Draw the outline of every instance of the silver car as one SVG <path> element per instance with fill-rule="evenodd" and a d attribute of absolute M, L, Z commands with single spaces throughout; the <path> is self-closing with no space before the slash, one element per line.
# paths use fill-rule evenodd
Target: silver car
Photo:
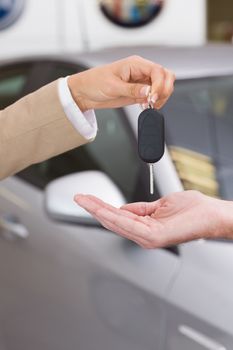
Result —
<path fill-rule="evenodd" d="M 99 128 L 97 139 L 92 143 L 28 168 L 13 177 L 0 182 L 0 350 L 74 350 L 224 350 L 233 348 L 233 244 L 229 241 L 218 240 L 198 241 L 165 249 L 145 250 L 101 227 L 72 201 L 73 194 L 80 192 L 90 192 L 98 195 L 116 205 L 126 202 L 143 200 L 150 201 L 172 192 L 184 189 L 196 189 L 213 196 L 233 200 L 233 46 L 210 46 L 200 48 L 169 48 L 149 47 L 115 48 L 69 57 L 41 57 L 2 63 L 0 67 L 0 107 L 3 108 L 17 99 L 58 77 L 134 54 L 140 55 L 160 63 L 174 70 L 177 78 L 174 94 L 163 109 L 166 126 L 166 152 L 161 161 L 154 167 L 156 194 L 151 197 L 149 193 L 149 173 L 147 165 L 141 162 L 137 154 L 137 117 L 140 111 L 139 106 L 132 106 L 122 109 L 96 111 Z"/>

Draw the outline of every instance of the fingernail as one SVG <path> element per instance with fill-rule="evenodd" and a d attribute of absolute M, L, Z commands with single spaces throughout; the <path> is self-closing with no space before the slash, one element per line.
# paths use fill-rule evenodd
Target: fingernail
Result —
<path fill-rule="evenodd" d="M 148 104 L 145 103 L 140 105 L 143 111 L 144 110 L 148 108 Z"/>
<path fill-rule="evenodd" d="M 140 91 L 140 96 L 143 97 L 147 97 L 150 91 L 150 86 L 143 86 Z"/>
<path fill-rule="evenodd" d="M 83 194 L 76 194 L 74 197 L 74 201 L 78 202 L 79 201 L 83 199 L 84 197 L 85 199 L 85 195 Z"/>
<path fill-rule="evenodd" d="M 151 102 L 155 104 L 158 99 L 158 95 L 156 92 L 151 98 Z"/>

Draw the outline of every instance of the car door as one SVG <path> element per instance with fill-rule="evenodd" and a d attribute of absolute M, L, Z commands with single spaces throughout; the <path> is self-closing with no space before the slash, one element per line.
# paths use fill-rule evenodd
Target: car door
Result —
<path fill-rule="evenodd" d="M 18 223 L 28 230 L 28 237 L 14 237 L 14 232 L 1 230 L 0 253 L 0 277 L 1 281 L 0 298 L 1 349 L 23 349 L 27 348 L 40 349 L 99 349 L 107 348 L 116 349 L 160 349 L 165 333 L 165 317 L 166 295 L 170 282 L 178 269 L 179 257 L 168 250 L 147 251 L 104 230 L 95 228 L 53 223 L 45 215 L 43 209 L 43 193 L 20 180 L 10 178 L 1 183 L 0 196 L 1 217 L 5 219 L 13 216 Z"/>
<path fill-rule="evenodd" d="M 233 306 L 232 299 L 233 281 L 231 277 L 231 273 L 233 265 L 233 249 L 232 242 L 208 241 L 204 242 L 194 242 L 184 245 L 180 249 L 183 263 L 178 275 L 169 293 L 169 301 L 167 311 L 167 334 L 164 347 L 165 350 L 183 350 L 187 349 L 194 350 L 227 350 L 232 348 L 233 344 Z"/>
<path fill-rule="evenodd" d="M 48 218 L 44 209 L 44 188 L 53 179 L 70 173 L 93 169 L 100 170 L 108 174 L 121 190 L 127 200 L 147 200 L 149 185 L 144 166 L 138 161 L 134 139 L 122 110 L 105 110 L 97 113 L 99 132 L 96 142 L 25 169 L 16 176 L 0 182 L 0 301 L 0 350 L 38 349 L 53 350 L 76 348 L 80 350 L 126 349 L 130 350 L 153 349 L 160 350 L 165 333 L 165 317 L 166 295 L 170 284 L 180 266 L 180 259 L 176 249 L 147 251 L 101 228 L 67 224 L 55 222 Z"/>
<path fill-rule="evenodd" d="M 231 101 L 233 81 L 231 77 L 213 77 L 215 78 L 192 79 L 177 82 L 175 91 L 171 99 L 164 108 L 166 119 L 167 141 L 169 150 L 185 190 L 198 190 L 208 195 L 227 199 L 232 197 L 232 184 L 226 183 L 223 176 L 222 165 L 225 160 L 225 165 L 230 171 L 232 162 L 230 158 L 231 151 L 229 146 L 233 141 L 232 124 Z M 231 273 L 233 266 L 233 247 L 231 242 L 209 241 L 201 241 L 186 244 L 179 247 L 182 262 L 182 266 L 174 282 L 169 291 L 169 302 L 167 303 L 166 324 L 167 333 L 164 344 L 164 350 L 205 350 L 231 349 L 233 345 L 233 304 L 231 298 L 233 287 Z M 229 180 L 232 172 L 224 173 Z"/>

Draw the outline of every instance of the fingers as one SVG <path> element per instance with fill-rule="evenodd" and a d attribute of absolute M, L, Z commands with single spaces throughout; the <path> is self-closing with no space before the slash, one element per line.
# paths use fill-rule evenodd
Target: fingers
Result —
<path fill-rule="evenodd" d="M 133 209 L 130 211 L 122 209 L 118 209 L 110 205 L 91 195 L 75 195 L 75 201 L 86 210 L 107 229 L 119 234 L 119 235 L 135 242 L 144 248 L 157 248 L 164 245 L 164 241 L 162 231 L 163 231 L 163 227 L 158 221 L 147 216 L 142 217 L 135 214 L 131 211 L 136 211 L 136 203 L 134 204 L 123 206 L 123 208 Z M 157 206 L 159 201 L 151 203 L 154 210 Z M 143 213 L 150 212 L 147 208 Z"/>
<path fill-rule="evenodd" d="M 97 212 L 97 216 L 100 220 L 104 220 L 109 222 L 115 225 L 115 227 L 123 230 L 126 232 L 132 232 L 136 238 L 136 236 L 142 237 L 140 236 L 144 236 L 146 237 L 149 233 L 149 228 L 142 222 L 138 222 L 140 221 L 136 220 L 136 216 L 134 217 L 130 217 L 122 215 L 121 209 L 116 209 L 114 212 L 107 209 Z"/>
<path fill-rule="evenodd" d="M 143 222 L 138 219 L 137 215 L 128 212 L 120 209 L 115 208 L 107 204 L 100 200 L 96 200 L 96 198 L 92 196 L 79 195 L 75 196 L 75 201 L 82 207 L 95 217 L 99 222 L 107 224 L 112 225 L 114 232 L 123 235 L 125 237 L 135 241 L 142 238 L 146 240 L 149 235 L 150 237 L 150 230 L 148 226 Z"/>
<path fill-rule="evenodd" d="M 119 95 L 118 96 L 130 98 L 134 100 L 146 100 L 149 94 L 151 86 L 139 83 L 129 82 L 125 82 L 119 79 L 117 82 L 117 83 L 114 88 L 115 90 L 115 94 Z"/>
<path fill-rule="evenodd" d="M 153 202 L 142 202 L 127 204 L 122 206 L 121 209 L 128 211 L 137 215 L 142 216 L 152 215 L 160 206 L 160 200 Z"/>
<path fill-rule="evenodd" d="M 156 108 L 161 108 L 169 98 L 173 92 L 174 91 L 174 87 L 175 75 L 170 71 L 161 67 L 159 69 L 155 67 L 152 72 L 151 75 L 152 84 L 151 91 L 151 95 L 152 103 L 154 99 Z"/>
<path fill-rule="evenodd" d="M 116 208 L 96 197 L 92 195 L 85 195 L 77 194 L 74 199 L 75 201 L 76 202 L 82 206 L 80 203 L 82 203 L 87 200 L 87 205 L 91 205 L 92 203 L 93 207 L 91 209 L 91 207 L 88 209 L 93 211 L 91 212 L 95 213 L 96 208 L 97 210 L 101 207 L 109 210 L 114 212 L 116 209 Z M 132 214 L 134 213 L 130 213 L 130 211 L 122 210 L 121 212 L 123 216 L 133 217 L 134 219 L 135 215 Z"/>
<path fill-rule="evenodd" d="M 119 62 L 118 69 L 118 73 L 123 83 L 126 84 L 127 81 L 129 86 L 125 87 L 125 96 L 133 97 L 138 99 L 143 96 L 140 93 L 140 84 L 146 81 L 150 82 L 151 86 L 151 98 L 152 102 L 154 101 L 156 107 L 161 107 L 167 100 L 173 92 L 174 86 L 175 77 L 174 73 L 167 69 L 157 64 L 138 56 L 132 56 L 125 60 Z M 145 86 L 146 97 L 148 96 L 148 92 Z M 137 82 L 137 85 L 132 83 Z M 132 93 L 127 95 L 130 91 Z"/>
<path fill-rule="evenodd" d="M 157 100 L 155 106 L 156 104 L 156 108 L 160 109 L 167 101 L 173 92 L 174 90 L 175 75 L 170 71 L 169 70 L 165 70 L 166 72 L 166 76 L 163 88 L 163 90 L 160 96 Z"/>
<path fill-rule="evenodd" d="M 70 76 L 68 80 L 68 84 L 74 99 L 82 111 L 90 109 L 113 108 L 135 103 L 147 103 L 147 98 L 151 87 L 151 93 L 152 102 L 156 108 L 160 108 L 165 103 L 172 93 L 175 77 L 173 73 L 161 66 L 138 56 L 133 56 L 104 66 L 93 68 L 84 72 Z"/>
<path fill-rule="evenodd" d="M 110 231 L 116 233 L 122 237 L 126 238 L 138 244 L 143 247 L 145 247 L 148 242 L 145 239 L 136 237 L 131 233 L 125 230 L 118 227 L 114 224 L 113 223 L 106 220 L 101 220 L 101 225 Z M 98 221 L 99 221 L 97 216 L 94 215 L 95 219 Z"/>

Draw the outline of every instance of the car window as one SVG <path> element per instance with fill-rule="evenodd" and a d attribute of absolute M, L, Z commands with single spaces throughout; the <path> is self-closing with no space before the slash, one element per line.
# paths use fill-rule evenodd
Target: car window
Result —
<path fill-rule="evenodd" d="M 232 154 L 233 144 L 233 77 L 222 77 L 177 81 L 174 94 L 163 110 L 166 120 L 166 141 L 169 147 L 172 158 L 175 164 L 185 189 L 196 189 L 210 195 L 227 199 L 233 199 L 233 158 Z"/>
<path fill-rule="evenodd" d="M 44 77 L 43 85 L 51 82 L 58 79 L 59 78 L 64 77 L 83 71 L 85 68 L 79 64 L 74 63 L 70 62 L 46 60 L 42 60 L 44 61 L 38 61 L 37 64 L 35 71 L 36 82 L 40 81 L 40 76 L 43 75 Z"/>
<path fill-rule="evenodd" d="M 18 67 L 14 67 L 0 68 L 0 109 L 2 109 L 6 107 L 14 102 L 20 97 L 21 97 L 23 91 L 25 87 L 30 70 L 31 66 L 29 65 L 24 65 L 26 66 Z"/>
<path fill-rule="evenodd" d="M 28 168 L 18 174 L 18 176 L 36 186 L 43 188 L 52 180 L 71 173 L 89 170 L 98 170 L 107 174 L 121 190 L 129 202 L 137 199 L 140 200 L 146 200 L 149 195 L 149 176 L 145 176 L 145 171 L 148 171 L 141 162 L 138 157 L 136 143 L 133 137 L 132 132 L 126 122 L 126 117 L 122 109 L 110 109 L 108 110 L 97 110 L 96 115 L 98 123 L 98 133 L 95 141 L 86 145 L 70 151 L 46 161 Z"/>
<path fill-rule="evenodd" d="M 52 81 L 57 79 L 61 77 L 66 77 L 66 76 L 74 74 L 83 70 L 83 68 L 78 65 L 57 63 L 53 65 L 53 67 L 50 72 L 49 76 L 49 80 Z"/>

